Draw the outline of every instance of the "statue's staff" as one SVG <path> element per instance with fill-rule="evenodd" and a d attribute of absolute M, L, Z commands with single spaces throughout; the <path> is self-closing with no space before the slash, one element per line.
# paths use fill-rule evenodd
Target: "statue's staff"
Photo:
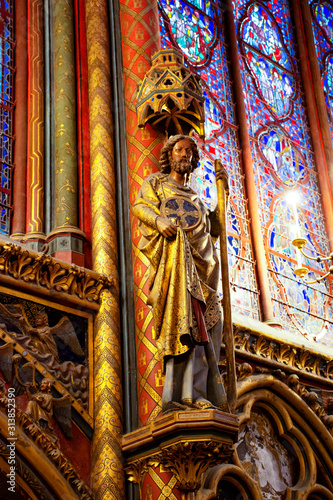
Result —
<path fill-rule="evenodd" d="M 228 175 L 220 159 L 214 161 L 215 171 L 225 170 L 226 175 L 217 181 L 218 217 L 220 225 L 220 242 L 222 286 L 223 294 L 223 339 L 225 346 L 227 377 L 227 394 L 229 406 L 232 412 L 235 408 L 237 391 L 236 386 L 236 374 L 233 329 L 231 309 L 230 289 L 229 278 L 228 254 L 227 241 L 227 199 L 229 195 Z"/>

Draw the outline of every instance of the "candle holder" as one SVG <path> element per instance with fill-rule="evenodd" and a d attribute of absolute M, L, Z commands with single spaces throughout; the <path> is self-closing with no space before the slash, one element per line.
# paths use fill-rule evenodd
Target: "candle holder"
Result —
<path fill-rule="evenodd" d="M 308 241 L 304 238 L 299 237 L 292 240 L 292 245 L 296 247 L 301 253 L 304 257 L 310 260 L 318 262 L 318 263 L 330 260 L 333 262 L 333 253 L 326 257 L 322 257 L 318 256 L 316 257 L 312 257 L 308 255 L 304 252 L 304 247 L 307 242 Z M 331 266 L 326 274 L 312 281 L 308 281 L 304 279 L 309 270 L 301 265 L 300 266 L 298 261 L 298 267 L 294 270 L 294 274 L 302 279 L 303 282 L 307 284 L 313 284 L 321 281 L 326 278 L 330 275 L 333 275 L 333 265 Z"/>

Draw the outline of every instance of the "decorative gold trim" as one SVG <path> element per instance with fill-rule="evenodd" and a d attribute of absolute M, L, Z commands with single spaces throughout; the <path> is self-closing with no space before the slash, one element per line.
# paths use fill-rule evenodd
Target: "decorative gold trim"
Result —
<path fill-rule="evenodd" d="M 9 242 L 0 241 L 0 281 L 9 280 L 19 283 L 33 285 L 38 285 L 49 291 L 56 292 L 62 295 L 67 295 L 86 303 L 88 307 L 92 307 L 100 302 L 100 296 L 102 291 L 109 288 L 114 285 L 114 280 L 102 274 L 60 261 L 42 253 L 38 253 Z"/>
<path fill-rule="evenodd" d="M 151 57 L 152 66 L 147 72 L 142 82 L 138 85 L 137 107 L 138 126 L 142 128 L 149 124 L 158 130 L 169 135 L 177 133 L 187 135 L 194 129 L 200 136 L 204 138 L 204 99 L 199 77 L 192 73 L 184 64 L 184 57 L 181 52 L 173 47 L 160 50 Z"/>
<path fill-rule="evenodd" d="M 311 349 L 305 345 L 301 345 L 302 338 L 299 345 L 292 341 L 288 342 L 282 338 L 270 336 L 250 328 L 246 328 L 234 325 L 234 332 L 235 350 L 237 358 L 244 358 L 257 364 L 264 364 L 291 372 L 300 374 L 304 377 L 319 381 L 326 384 L 333 386 L 333 361 L 328 352 L 325 354 Z"/>

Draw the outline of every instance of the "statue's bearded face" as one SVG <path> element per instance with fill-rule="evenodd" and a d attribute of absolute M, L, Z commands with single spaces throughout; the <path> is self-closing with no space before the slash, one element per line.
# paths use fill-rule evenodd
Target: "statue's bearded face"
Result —
<path fill-rule="evenodd" d="M 171 155 L 170 161 L 170 165 L 171 169 L 181 174 L 187 174 L 192 172 L 193 168 L 192 164 L 193 152 L 192 146 L 191 142 L 186 139 L 182 139 L 174 145 Z"/>

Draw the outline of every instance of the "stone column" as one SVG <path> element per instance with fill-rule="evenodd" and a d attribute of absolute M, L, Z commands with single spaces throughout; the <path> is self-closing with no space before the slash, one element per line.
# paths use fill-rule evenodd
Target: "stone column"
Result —
<path fill-rule="evenodd" d="M 94 406 L 95 428 L 92 446 L 92 485 L 96 500 L 107 499 L 121 500 L 125 498 L 124 489 L 124 478 L 121 446 L 123 414 L 121 368 L 121 351 L 118 289 L 119 291 L 118 267 L 115 178 L 113 143 L 110 60 L 107 4 L 106 0 L 87 0 L 86 9 L 88 65 L 91 185 L 92 201 L 92 249 L 94 270 L 113 278 L 116 287 L 111 291 L 103 291 L 100 310 L 95 320 L 94 339 Z"/>
<path fill-rule="evenodd" d="M 29 69 L 28 92 L 28 139 L 27 150 L 28 154 L 27 165 L 27 213 L 25 242 L 33 249 L 39 251 L 45 240 L 44 227 L 45 218 L 44 207 L 44 74 L 43 49 L 44 51 L 43 28 L 43 0 L 30 0 L 27 2 L 28 8 L 28 51 Z"/>
<path fill-rule="evenodd" d="M 54 215 L 55 227 L 48 236 L 48 240 L 51 254 L 60 259 L 84 266 L 84 253 L 83 246 L 84 234 L 77 227 L 78 214 L 77 147 L 76 118 L 75 42 L 73 2 L 69 0 L 55 0 L 53 14 L 54 38 L 54 102 L 55 128 L 54 132 L 55 158 L 54 188 L 55 192 L 55 211 Z"/>

